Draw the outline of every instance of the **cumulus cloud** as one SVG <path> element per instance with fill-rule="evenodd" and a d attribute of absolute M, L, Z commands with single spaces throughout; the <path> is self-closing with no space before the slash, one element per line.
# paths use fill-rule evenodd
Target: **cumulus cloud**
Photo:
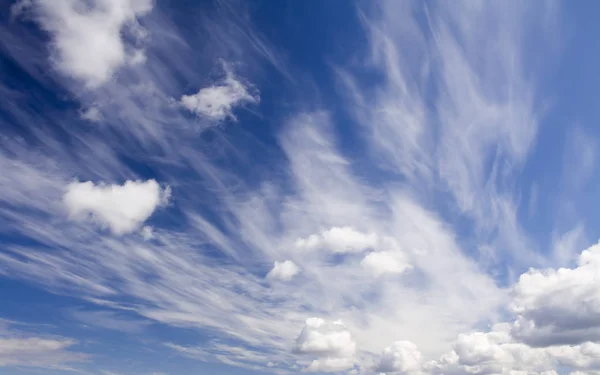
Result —
<path fill-rule="evenodd" d="M 106 82 L 123 64 L 139 62 L 143 53 L 136 47 L 126 42 L 123 33 L 128 31 L 132 38 L 138 41 L 144 38 L 145 30 L 135 21 L 152 10 L 154 0 L 95 0 L 91 1 L 73 0 L 62 1 L 42 0 L 21 0 L 13 6 L 13 13 L 21 13 L 27 10 L 31 10 L 36 20 L 52 37 L 53 54 L 52 59 L 56 66 L 63 74 L 82 81 L 89 87 L 96 87 Z"/>
<path fill-rule="evenodd" d="M 577 267 L 573 268 L 545 269 L 547 270 L 532 269 L 520 276 L 518 283 L 514 287 L 514 298 L 511 305 L 512 311 L 519 316 L 512 333 L 524 341 L 537 346 L 546 346 L 556 344 L 579 344 L 586 341 L 600 341 L 600 280 L 597 276 L 600 272 L 600 244 L 596 244 L 580 254 Z"/>
<path fill-rule="evenodd" d="M 356 230 L 351 227 L 333 227 L 318 234 L 313 234 L 306 238 L 301 238 L 296 241 L 295 246 L 300 249 L 305 249 L 309 250 L 322 249 L 331 251 L 335 253 L 344 253 L 359 252 L 367 249 L 376 247 L 378 243 L 378 236 L 374 233 L 364 233 Z"/>
<path fill-rule="evenodd" d="M 381 251 L 379 252 L 372 252 L 366 255 L 361 262 L 361 265 L 377 276 L 385 274 L 394 274 L 401 273 L 412 267 L 406 260 L 402 253 L 389 251 Z"/>
<path fill-rule="evenodd" d="M 308 367 L 306 367 L 305 371 L 310 372 L 338 372 L 349 369 L 353 368 L 355 364 L 355 360 L 352 358 L 331 358 L 327 357 L 329 358 L 316 359 L 312 361 Z"/>
<path fill-rule="evenodd" d="M 237 79 L 233 74 L 230 69 L 225 66 L 226 76 L 223 81 L 201 89 L 196 94 L 190 95 L 183 95 L 180 100 L 181 105 L 185 108 L 199 116 L 202 116 L 211 120 L 219 121 L 228 118 L 236 120 L 233 110 L 236 107 L 248 103 L 257 103 L 259 100 L 259 95 L 250 93 L 248 87 Z"/>
<path fill-rule="evenodd" d="M 108 227 L 114 234 L 119 235 L 132 232 L 140 227 L 142 223 L 150 217 L 157 207 L 167 202 L 170 196 L 170 191 L 168 187 L 163 189 L 154 179 L 146 181 L 127 181 L 122 185 L 114 185 L 96 184 L 90 181 L 86 182 L 74 182 L 68 185 L 67 190 L 63 197 L 63 202 L 68 211 L 70 217 L 75 220 L 85 220 L 90 219 L 99 224 Z"/>
<path fill-rule="evenodd" d="M 474 374 L 507 374 L 511 371 L 522 371 L 538 373 L 553 368 L 554 364 L 550 355 L 542 350 L 533 348 L 521 343 L 515 342 L 511 338 L 508 324 L 500 324 L 493 327 L 490 332 L 476 332 L 468 334 L 460 334 L 454 346 L 454 350 L 441 358 L 436 369 L 440 373 L 457 373 L 466 372 Z"/>
<path fill-rule="evenodd" d="M 294 276 L 300 272 L 300 269 L 293 261 L 287 260 L 281 262 L 277 261 L 275 262 L 273 267 L 266 277 L 269 279 L 279 279 L 285 281 L 291 280 Z"/>
<path fill-rule="evenodd" d="M 423 358 L 417 347 L 414 343 L 407 341 L 397 341 L 390 346 L 384 349 L 381 355 L 379 363 L 376 370 L 383 373 L 395 373 L 406 374 L 417 373 L 421 371 Z"/>
<path fill-rule="evenodd" d="M 356 344 L 346 326 L 340 321 L 327 322 L 323 319 L 314 317 L 306 320 L 305 325 L 297 339 L 295 348 L 298 353 L 307 354 L 312 354 L 320 356 L 339 357 L 345 357 L 352 356 L 355 352 L 356 348 Z"/>
<path fill-rule="evenodd" d="M 556 345 L 543 348 L 532 347 L 512 337 L 510 333 L 511 323 L 500 323 L 493 326 L 489 332 L 475 332 L 460 335 L 453 346 L 453 350 L 442 356 L 439 360 L 426 363 L 424 367 L 433 374 L 455 374 L 468 373 L 477 375 L 522 373 L 533 374 L 556 374 L 556 369 L 561 368 L 591 370 L 597 369 L 600 362 L 600 344 L 588 342 L 580 345 Z"/>

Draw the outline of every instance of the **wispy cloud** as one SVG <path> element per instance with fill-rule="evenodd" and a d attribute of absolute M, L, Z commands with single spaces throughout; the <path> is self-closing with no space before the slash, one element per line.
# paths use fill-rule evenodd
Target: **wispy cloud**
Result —
<path fill-rule="evenodd" d="M 54 293 L 71 295 L 113 310 L 76 310 L 72 314 L 77 321 L 100 328 L 137 333 L 150 321 L 203 333 L 202 344 L 169 342 L 164 349 L 191 358 L 268 371 L 360 372 L 509 374 L 511 370 L 535 372 L 549 371 L 559 364 L 581 369 L 594 365 L 596 345 L 580 338 L 596 339 L 598 324 L 594 319 L 593 281 L 597 248 L 584 253 L 576 269 L 529 270 L 511 289 L 507 274 L 496 279 L 476 249 L 490 248 L 493 272 L 545 263 L 520 223 L 517 178 L 536 141 L 541 116 L 534 77 L 529 76 L 523 34 L 542 22 L 525 3 L 417 3 L 385 1 L 358 12 L 369 40 L 362 64 L 378 79 L 367 79 L 348 66 L 335 69 L 345 91 L 345 102 L 371 153 L 364 156 L 385 183 L 376 183 L 358 169 L 342 144 L 334 113 L 326 109 L 289 111 L 271 140 L 278 157 L 261 164 L 245 154 L 239 144 L 259 143 L 243 125 L 232 122 L 230 130 L 245 140 L 225 138 L 213 125 L 234 116 L 237 106 L 259 102 L 252 66 L 228 64 L 224 77 L 214 79 L 198 72 L 199 57 L 177 27 L 163 18 L 157 4 L 141 1 L 93 1 L 79 12 L 72 1 L 55 8 L 40 0 L 19 7 L 47 30 L 54 44 L 54 64 L 73 80 L 57 80 L 78 99 L 79 108 L 63 115 L 33 113 L 11 102 L 0 106 L 33 132 L 31 143 L 0 140 L 0 215 L 2 235 L 28 241 L 7 241 L 0 253 L 0 275 L 25 281 Z M 232 16 L 232 4 L 223 1 L 213 10 L 225 23 L 207 20 L 209 71 L 218 57 L 249 56 L 247 64 L 259 59 L 292 81 L 288 66 L 240 13 Z M 40 364 L 53 366 L 82 358 L 68 350 L 76 342 L 61 338 L 7 338 L 4 342 L 7 361 L 34 351 Z M 557 241 L 555 256 L 564 259 L 581 233 L 577 230 Z M 86 54 L 98 41 L 90 37 L 105 38 L 108 51 Z M 126 66 L 142 48 L 147 59 L 142 65 Z M 144 318 L 121 319 L 119 309 Z M 95 32 L 100 18 L 106 19 L 108 28 Z M 133 33 L 133 45 L 123 39 L 124 30 Z M 105 53 L 88 65 L 86 59 Z M 81 34 L 72 33 L 83 22 Z"/>
<path fill-rule="evenodd" d="M 24 366 L 63 369 L 68 369 L 70 364 L 88 360 L 88 355 L 70 350 L 78 343 L 70 338 L 34 335 L 18 330 L 11 326 L 15 322 L 0 321 L 0 367 L 9 366 Z"/>
<path fill-rule="evenodd" d="M 371 148 L 387 168 L 396 171 L 418 195 L 430 196 L 441 191 L 449 194 L 454 205 L 449 205 L 445 210 L 458 211 L 473 221 L 473 232 L 479 244 L 497 250 L 509 250 L 516 261 L 529 264 L 541 261 L 519 223 L 517 208 L 518 198 L 515 181 L 534 145 L 542 110 L 538 103 L 533 78 L 527 75 L 525 34 L 539 32 L 552 16 L 548 11 L 545 18 L 537 18 L 527 6 L 506 6 L 495 3 L 486 5 L 461 3 L 448 6 L 438 1 L 423 7 L 409 2 L 383 1 L 364 12 L 363 21 L 369 36 L 369 48 L 366 60 L 368 69 L 384 78 L 380 80 L 363 81 L 351 68 L 337 68 L 341 84 L 349 92 L 346 97 L 358 123 L 365 127 Z M 497 48 L 492 51 L 487 47 L 492 39 Z"/>

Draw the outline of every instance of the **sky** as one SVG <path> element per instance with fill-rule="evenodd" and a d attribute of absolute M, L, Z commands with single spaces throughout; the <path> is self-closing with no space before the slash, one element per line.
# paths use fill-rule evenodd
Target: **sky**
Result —
<path fill-rule="evenodd" d="M 598 149 L 600 139 L 598 5 L 591 1 L 375 1 L 0 0 L 0 375 L 188 375 L 346 374 L 353 375 L 600 375 L 600 243 Z"/>

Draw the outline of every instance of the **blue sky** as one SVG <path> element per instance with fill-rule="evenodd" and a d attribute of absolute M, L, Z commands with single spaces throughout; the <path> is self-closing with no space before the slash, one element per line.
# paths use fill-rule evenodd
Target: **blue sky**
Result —
<path fill-rule="evenodd" d="M 597 5 L 593 2 L 445 1 L 280 1 L 22 0 L 1 2 L 0 35 L 0 374 L 178 375 L 205 373 L 219 375 L 315 373 L 424 375 L 443 374 L 600 374 L 600 226 L 597 213 L 598 107 Z"/>

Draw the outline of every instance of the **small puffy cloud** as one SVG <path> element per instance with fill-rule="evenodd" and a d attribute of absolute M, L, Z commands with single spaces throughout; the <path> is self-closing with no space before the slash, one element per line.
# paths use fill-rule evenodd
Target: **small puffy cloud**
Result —
<path fill-rule="evenodd" d="M 300 272 L 300 268 L 291 260 L 287 260 L 281 262 L 275 261 L 274 265 L 270 272 L 265 276 L 269 279 L 277 279 L 285 281 L 291 280 L 294 276 Z"/>
<path fill-rule="evenodd" d="M 337 253 L 344 253 L 359 252 L 371 248 L 375 248 L 378 244 L 378 236 L 374 233 L 363 233 L 350 227 L 333 227 L 318 234 L 314 234 L 306 238 L 297 240 L 295 244 L 297 248 L 309 250 L 324 249 Z"/>
<path fill-rule="evenodd" d="M 597 244 L 582 252 L 579 258 L 578 267 L 571 269 L 565 268 L 544 270 L 532 269 L 522 275 L 513 289 L 514 298 L 511 307 L 512 311 L 519 316 L 514 326 L 512 333 L 525 342 L 535 346 L 546 346 L 560 344 L 578 344 L 588 341 L 600 341 L 600 335 L 600 262 L 600 245 Z"/>
<path fill-rule="evenodd" d="M 390 372 L 405 374 L 417 373 L 422 369 L 422 356 L 416 345 L 409 341 L 397 341 L 390 346 L 384 349 L 381 355 L 376 371 L 384 373 L 392 373 Z"/>
<path fill-rule="evenodd" d="M 228 117 L 235 120 L 236 118 L 233 113 L 233 108 L 246 103 L 257 103 L 259 99 L 258 95 L 254 95 L 249 92 L 247 87 L 237 79 L 225 65 L 226 77 L 222 82 L 200 89 L 196 94 L 190 95 L 183 95 L 180 100 L 181 105 L 185 108 L 199 116 L 202 116 L 212 120 L 219 121 L 223 120 Z"/>
<path fill-rule="evenodd" d="M 366 255 L 361 262 L 362 266 L 372 272 L 376 277 L 384 274 L 396 274 L 401 273 L 412 267 L 407 261 L 403 253 L 396 251 L 381 251 L 379 252 L 372 252 Z"/>
<path fill-rule="evenodd" d="M 298 353 L 307 354 L 311 354 L 324 357 L 348 357 L 354 355 L 356 348 L 356 344 L 351 334 L 343 323 L 339 321 L 328 322 L 320 318 L 314 317 L 306 320 L 305 326 L 296 340 L 296 344 L 295 348 Z"/>
<path fill-rule="evenodd" d="M 145 226 L 141 229 L 140 233 L 143 239 L 148 241 L 154 238 L 153 228 L 150 226 Z"/>
<path fill-rule="evenodd" d="M 124 39 L 124 30 L 128 31 L 132 38 L 139 41 L 144 38 L 146 32 L 135 20 L 151 11 L 154 0 L 95 0 L 87 1 L 69 0 L 65 1 L 43 0 L 22 0 L 13 7 L 13 13 L 21 13 L 27 10 L 31 10 L 35 20 L 52 36 L 53 61 L 61 72 L 66 75 L 82 81 L 89 87 L 95 87 L 105 83 L 123 64 L 139 62 L 142 55 L 138 48 L 127 44 Z"/>
<path fill-rule="evenodd" d="M 140 227 L 143 222 L 150 217 L 157 207 L 167 202 L 170 196 L 170 188 L 162 189 L 154 179 L 146 181 L 127 181 L 122 185 L 113 185 L 95 184 L 91 182 L 74 182 L 68 185 L 67 190 L 63 197 L 63 202 L 68 211 L 70 218 L 77 220 L 84 220 L 91 219 L 101 225 L 110 229 L 114 234 L 119 235 L 132 232 Z"/>
<path fill-rule="evenodd" d="M 88 109 L 82 110 L 80 114 L 81 118 L 91 122 L 98 122 L 102 120 L 102 114 L 98 108 L 96 107 L 89 107 Z"/>

